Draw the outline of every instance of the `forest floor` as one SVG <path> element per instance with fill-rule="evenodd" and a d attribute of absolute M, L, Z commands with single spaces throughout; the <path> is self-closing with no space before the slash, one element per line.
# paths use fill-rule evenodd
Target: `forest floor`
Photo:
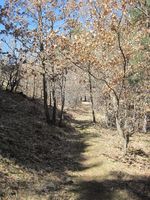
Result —
<path fill-rule="evenodd" d="M 98 124 L 91 123 L 90 105 L 85 103 L 75 110 L 67 110 L 67 116 L 68 120 L 62 128 L 56 127 L 49 127 L 45 122 L 41 104 L 37 101 L 33 101 L 19 94 L 12 94 L 8 92 L 0 91 L 0 199 L 5 200 L 81 200 L 146 200 L 150 199 L 150 161 L 149 157 L 150 151 L 150 135 L 146 134 L 138 133 L 131 138 L 128 155 L 123 157 L 121 146 L 121 141 L 115 130 L 111 130 L 103 128 Z"/>

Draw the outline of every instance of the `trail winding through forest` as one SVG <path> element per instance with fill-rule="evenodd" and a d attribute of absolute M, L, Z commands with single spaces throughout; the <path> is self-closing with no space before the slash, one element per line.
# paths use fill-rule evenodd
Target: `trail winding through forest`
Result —
<path fill-rule="evenodd" d="M 59 127 L 49 126 L 45 123 L 45 119 L 42 110 L 44 106 L 37 101 L 33 101 L 19 94 L 15 94 L 5 91 L 0 91 L 0 112 L 1 116 L 0 125 L 0 200 L 78 200 L 146 200 L 150 199 L 149 189 L 150 187 L 150 181 L 149 150 L 149 139 L 150 135 L 141 133 L 134 135 L 130 143 L 130 152 L 126 157 L 122 157 L 121 142 L 115 130 L 103 128 L 99 123 L 95 124 L 91 122 L 92 117 L 89 103 L 84 103 L 75 109 L 67 110 L 66 115 L 68 115 L 63 127 Z"/>
<path fill-rule="evenodd" d="M 150 186 L 148 176 L 148 163 L 144 165 L 142 158 L 138 158 L 135 155 L 124 158 L 122 157 L 121 146 L 121 142 L 119 137 L 117 136 L 116 131 L 103 129 L 103 128 L 95 124 L 91 123 L 91 119 L 90 104 L 86 103 L 83 103 L 80 109 L 73 114 L 74 118 L 72 125 L 82 136 L 82 141 L 85 145 L 85 149 L 81 154 L 79 161 L 83 169 L 78 171 L 73 172 L 69 172 L 69 175 L 73 177 L 74 183 L 71 188 L 75 196 L 71 199 L 86 200 L 143 200 L 147 200 L 150 198 L 148 190 Z"/>

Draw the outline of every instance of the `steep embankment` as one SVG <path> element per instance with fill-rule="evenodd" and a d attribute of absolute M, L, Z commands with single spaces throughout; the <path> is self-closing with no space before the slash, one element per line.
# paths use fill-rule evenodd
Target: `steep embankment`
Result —
<path fill-rule="evenodd" d="M 12 94 L 12 93 L 0 90 L 0 199 L 35 199 L 65 199 L 69 198 L 65 191 L 65 189 L 70 181 L 67 174 L 68 169 L 72 171 L 81 168 L 80 164 L 77 162 L 84 145 L 80 140 L 80 135 L 76 132 L 74 128 L 69 125 L 63 128 L 53 127 L 49 127 L 45 122 L 43 111 L 43 106 L 37 101 L 33 101 L 20 94 Z"/>

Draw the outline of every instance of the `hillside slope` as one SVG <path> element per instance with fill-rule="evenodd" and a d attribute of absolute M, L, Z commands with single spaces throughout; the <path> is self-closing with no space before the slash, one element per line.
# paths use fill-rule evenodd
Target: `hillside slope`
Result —
<path fill-rule="evenodd" d="M 90 104 L 83 104 L 75 110 L 68 110 L 69 116 L 71 116 L 62 128 L 48 126 L 45 122 L 42 104 L 38 100 L 34 101 L 20 94 L 13 94 L 9 92 L 0 90 L 0 200 L 92 200 L 148 200 L 150 197 L 150 172 L 149 157 L 150 149 L 149 143 L 150 135 L 137 133 L 131 138 L 128 155 L 126 157 L 122 156 L 121 143 L 120 139 L 115 130 L 105 129 L 98 124 L 91 123 L 91 115 Z"/>
<path fill-rule="evenodd" d="M 20 94 L 13 94 L 9 92 L 0 90 L 0 199 L 16 199 L 16 196 L 19 200 L 24 199 L 47 199 L 46 195 L 51 196 L 51 188 L 53 199 L 55 199 L 55 191 L 56 195 L 61 195 L 61 189 L 62 185 L 66 184 L 68 178 L 66 175 L 66 171 L 81 168 L 77 160 L 80 156 L 80 152 L 85 147 L 80 141 L 79 134 L 70 126 L 62 128 L 48 126 L 45 122 L 45 118 L 43 112 L 43 106 L 37 101 L 33 101 Z M 59 199 L 63 199 L 63 194 Z M 78 151 L 74 150 L 78 148 Z M 65 199 L 67 198 L 65 194 Z M 59 194 L 58 193 L 59 188 Z"/>

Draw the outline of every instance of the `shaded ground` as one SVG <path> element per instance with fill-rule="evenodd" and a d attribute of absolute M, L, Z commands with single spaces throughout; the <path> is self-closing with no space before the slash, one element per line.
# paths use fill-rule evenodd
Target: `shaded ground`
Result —
<path fill-rule="evenodd" d="M 74 191 L 80 194 L 77 199 L 82 200 L 92 200 L 90 199 L 99 200 L 131 200 L 135 199 L 142 200 L 147 200 L 149 199 L 149 195 L 148 193 L 150 185 L 148 178 L 146 180 L 145 177 L 139 177 L 137 180 L 137 177 L 136 177 L 131 180 L 126 181 L 122 180 L 115 180 L 95 181 L 86 181 L 80 182 L 80 184 L 76 186 L 75 190 Z"/>
<path fill-rule="evenodd" d="M 32 101 L 18 94 L 12 94 L 8 92 L 0 91 L 0 199 L 4 200 L 8 199 L 15 200 L 43 200 L 91 200 L 148 200 L 150 196 L 149 192 L 150 188 L 149 181 L 150 174 L 149 157 L 150 149 L 149 143 L 150 135 L 138 134 L 132 138 L 129 154 L 125 157 L 122 156 L 121 146 L 121 142 L 115 131 L 104 129 L 97 125 L 91 123 L 90 105 L 84 104 L 77 110 L 72 111 L 68 110 L 68 122 L 63 128 L 53 127 L 49 127 L 45 122 L 42 105 L 38 102 Z"/>
<path fill-rule="evenodd" d="M 69 170 L 73 171 L 80 170 L 84 167 L 79 162 L 83 159 L 80 155 L 84 150 L 86 146 L 80 134 L 69 124 L 65 128 L 50 127 L 46 124 L 43 111 L 43 106 L 37 101 L 33 101 L 19 94 L 14 94 L 4 91 L 0 91 L 0 199 L 34 199 L 49 199 L 52 195 L 54 200 L 56 192 L 56 198 L 60 199 L 64 197 L 69 199 L 65 193 L 64 195 L 66 185 L 70 182 L 67 172 Z M 63 197 L 58 197 L 59 195 Z"/>

